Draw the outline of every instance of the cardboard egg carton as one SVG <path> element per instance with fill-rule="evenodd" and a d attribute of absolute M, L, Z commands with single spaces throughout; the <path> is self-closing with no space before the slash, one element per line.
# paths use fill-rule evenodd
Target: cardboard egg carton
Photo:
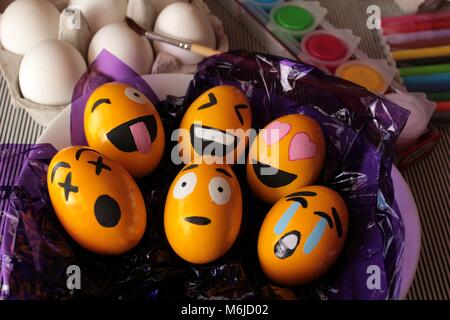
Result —
<path fill-rule="evenodd" d="M 46 128 L 51 122 L 60 112 L 66 108 L 70 101 L 66 104 L 62 105 L 46 105 L 38 104 L 24 98 L 21 92 L 19 84 L 19 72 L 22 56 L 10 52 L 3 49 L 0 44 L 0 69 L 9 89 L 13 106 L 25 109 L 36 122 Z M 67 7 L 69 0 L 54 0 L 52 1 L 61 13 L 60 18 L 58 39 L 68 42 L 78 50 L 87 62 L 87 53 L 90 42 L 93 35 L 87 22 L 83 15 L 78 9 Z M 129 0 L 127 12 L 127 16 L 133 19 L 142 27 L 146 29 L 152 28 L 156 18 L 155 10 L 149 0 Z M 151 73 L 194 73 L 196 69 L 196 65 L 184 65 L 179 62 L 177 58 L 165 53 L 161 53 L 156 56 Z M 211 12 L 202 0 L 193 0 L 192 3 L 202 10 L 208 18 L 214 30 L 218 44 L 216 49 L 224 52 L 229 50 L 229 42 L 224 30 L 223 23 L 215 16 Z"/>

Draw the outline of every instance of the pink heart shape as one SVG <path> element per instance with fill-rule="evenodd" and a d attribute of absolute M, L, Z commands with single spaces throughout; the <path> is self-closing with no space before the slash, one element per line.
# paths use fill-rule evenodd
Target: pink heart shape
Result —
<path fill-rule="evenodd" d="M 263 134 L 262 136 L 266 143 L 270 146 L 276 143 L 284 138 L 291 130 L 291 125 L 287 123 L 282 123 L 278 121 L 274 121 L 265 129 L 263 130 Z"/>
<path fill-rule="evenodd" d="M 302 132 L 295 135 L 292 139 L 290 143 L 289 150 L 289 161 L 293 161 L 305 159 L 309 159 L 313 158 L 317 156 L 317 148 L 316 144 L 312 141 L 307 133 Z"/>

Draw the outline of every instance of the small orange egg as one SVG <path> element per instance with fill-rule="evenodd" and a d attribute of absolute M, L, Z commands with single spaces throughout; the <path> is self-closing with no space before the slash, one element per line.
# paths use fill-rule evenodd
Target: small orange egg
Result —
<path fill-rule="evenodd" d="M 260 230 L 258 242 L 258 254 L 261 266 L 266 275 L 273 281 L 282 285 L 291 286 L 301 285 L 315 280 L 328 271 L 338 258 L 344 246 L 348 231 L 349 219 L 346 204 L 337 192 L 322 186 L 310 186 L 295 190 L 289 195 L 279 200 L 271 209 L 265 218 Z"/>
<path fill-rule="evenodd" d="M 111 255 L 117 255 L 129 251 L 138 244 L 144 233 L 146 226 L 146 210 L 142 194 L 130 174 L 122 167 L 93 149 L 81 147 L 69 147 L 57 153 L 49 165 L 47 180 L 48 188 L 52 204 L 58 218 L 63 226 L 72 238 L 82 246 L 89 250 L 100 254 Z"/>
<path fill-rule="evenodd" d="M 180 142 L 184 162 L 189 163 L 193 162 L 198 163 L 205 162 L 209 164 L 214 163 L 223 163 L 232 164 L 244 154 L 249 139 L 247 130 L 251 128 L 252 124 L 252 117 L 250 105 L 244 93 L 239 89 L 233 86 L 224 85 L 213 88 L 205 92 L 194 101 L 185 113 L 180 126 L 183 135 Z"/>
<path fill-rule="evenodd" d="M 191 164 L 184 167 L 173 182 L 167 196 L 164 217 L 164 225 L 167 238 L 174 251 L 182 258 L 190 263 L 201 264 L 208 263 L 219 258 L 229 250 L 235 241 L 239 232 L 242 218 L 242 197 L 239 182 L 231 169 L 226 165 Z"/>
<path fill-rule="evenodd" d="M 294 190 L 304 186 L 314 184 L 322 169 L 325 157 L 325 140 L 319 124 L 311 118 L 300 114 L 291 114 L 277 119 L 267 125 L 258 135 L 251 145 L 246 166 L 247 178 L 249 185 L 256 196 L 268 203 L 273 203 Z"/>
<path fill-rule="evenodd" d="M 158 165 L 164 153 L 165 141 L 165 134 L 161 119 L 153 104 L 149 101 L 143 93 L 131 86 L 119 83 L 109 83 L 101 86 L 94 91 L 87 102 L 84 115 L 84 129 L 88 145 L 104 154 L 123 166 L 134 177 L 139 178 L 150 174 Z"/>

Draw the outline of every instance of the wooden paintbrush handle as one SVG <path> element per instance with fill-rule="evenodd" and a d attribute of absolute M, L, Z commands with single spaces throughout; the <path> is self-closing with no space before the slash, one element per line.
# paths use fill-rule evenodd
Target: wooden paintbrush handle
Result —
<path fill-rule="evenodd" d="M 222 52 L 212 49 L 202 45 L 196 44 L 192 44 L 190 51 L 198 54 L 204 57 L 209 57 L 214 55 L 221 54 Z"/>

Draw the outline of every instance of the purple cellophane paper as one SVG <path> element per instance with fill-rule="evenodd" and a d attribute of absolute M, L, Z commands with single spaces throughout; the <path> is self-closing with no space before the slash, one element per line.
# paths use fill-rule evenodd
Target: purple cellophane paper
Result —
<path fill-rule="evenodd" d="M 322 73 L 313 67 L 294 61 L 268 55 L 235 52 L 209 58 L 201 63 L 184 99 L 169 98 L 156 104 L 168 133 L 177 128 L 185 110 L 198 95 L 215 85 L 232 84 L 244 90 L 251 102 L 255 128 L 262 128 L 270 121 L 285 114 L 298 113 L 309 115 L 319 122 L 326 136 L 327 152 L 325 167 L 318 183 L 331 187 L 341 194 L 349 207 L 350 217 L 349 235 L 343 253 L 334 267 L 319 280 L 306 286 L 294 288 L 281 288 L 268 281 L 259 267 L 256 250 L 256 243 L 260 226 L 265 214 L 270 208 L 252 195 L 245 181 L 245 169 L 237 164 L 234 169 L 241 184 L 244 202 L 244 218 L 240 234 L 232 250 L 216 262 L 203 266 L 193 266 L 178 258 L 167 243 L 162 225 L 165 196 L 180 167 L 173 165 L 167 152 L 159 168 L 150 176 L 138 182 L 150 211 L 148 229 L 141 243 L 129 253 L 118 257 L 103 257 L 87 252 L 71 240 L 57 220 L 50 204 L 45 182 L 48 163 L 56 151 L 50 145 L 28 146 L 3 146 L 0 168 L 21 159 L 22 169 L 12 184 L 1 180 L 2 238 L 1 282 L 6 285 L 3 296 L 12 299 L 27 299 L 95 297 L 118 299 L 136 298 L 153 299 L 281 299 L 294 296 L 299 299 L 396 299 L 399 295 L 404 237 L 403 224 L 393 197 L 391 174 L 394 144 L 408 117 L 408 112 L 389 101 L 349 82 Z M 78 265 L 82 271 L 82 290 L 68 290 L 66 286 L 66 270 L 69 265 Z M 381 270 L 380 289 L 368 287 L 369 271 L 374 265 Z M 73 144 L 82 144 L 82 125 L 72 125 L 71 131 Z M 72 108 L 72 124 L 79 120 L 85 106 L 81 104 Z M 96 80 L 100 76 L 92 72 L 79 82 L 78 88 L 85 88 L 93 76 Z M 82 90 L 73 95 L 84 100 L 90 91 Z M 128 78 L 117 73 L 113 80 Z M 169 151 L 173 145 L 168 141 Z M 110 75 L 105 82 L 111 81 Z"/>

